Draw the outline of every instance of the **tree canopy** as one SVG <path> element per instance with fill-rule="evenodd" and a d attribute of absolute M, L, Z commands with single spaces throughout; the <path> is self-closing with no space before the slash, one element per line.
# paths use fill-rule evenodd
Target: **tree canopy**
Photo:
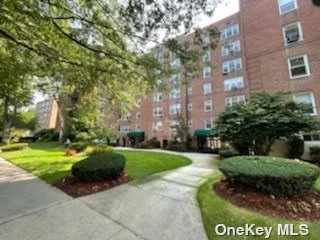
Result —
<path fill-rule="evenodd" d="M 292 96 L 287 93 L 274 93 L 260 92 L 253 95 L 245 102 L 228 107 L 219 116 L 217 120 L 217 129 L 222 140 L 229 141 L 241 154 L 248 154 L 249 149 L 253 150 L 258 155 L 267 155 L 273 143 L 281 137 L 289 137 L 301 131 L 310 131 L 314 129 L 319 129 L 320 124 L 319 119 L 306 113 L 310 107 L 304 104 L 298 104 L 294 102 Z"/>

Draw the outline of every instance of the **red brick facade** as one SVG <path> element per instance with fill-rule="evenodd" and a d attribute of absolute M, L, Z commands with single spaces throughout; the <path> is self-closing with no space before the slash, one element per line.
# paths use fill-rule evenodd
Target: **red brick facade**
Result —
<path fill-rule="evenodd" d="M 216 27 L 221 31 L 222 35 L 226 34 L 228 38 L 222 39 L 216 51 L 210 51 L 210 61 L 213 66 L 210 77 L 206 78 L 200 77 L 191 82 L 192 93 L 186 97 L 187 89 L 182 88 L 180 98 L 170 99 L 168 94 L 163 94 L 163 100 L 155 103 L 152 94 L 141 100 L 140 108 L 133 110 L 129 119 L 120 121 L 120 132 L 121 138 L 120 143 L 129 146 L 129 140 L 126 136 L 126 132 L 143 131 L 147 139 L 155 137 L 162 143 L 166 140 L 170 140 L 174 134 L 170 129 L 170 122 L 174 120 L 174 115 L 169 114 L 169 106 L 174 103 L 181 104 L 181 114 L 186 118 L 188 112 L 188 119 L 193 121 L 190 127 L 191 134 L 198 129 L 206 129 L 205 120 L 210 119 L 214 120 L 218 113 L 223 110 L 229 98 L 234 97 L 234 101 L 247 97 L 254 91 L 290 91 L 294 93 L 304 93 L 296 96 L 297 99 L 310 98 L 314 104 L 314 113 L 320 113 L 320 25 L 318 21 L 320 17 L 320 7 L 313 6 L 312 1 L 300 0 L 292 1 L 291 5 L 280 6 L 281 0 L 240 0 L 240 12 L 235 14 L 212 25 L 207 27 L 208 29 Z M 227 61 L 241 58 L 241 63 L 235 61 L 235 65 L 242 68 L 224 74 L 223 65 Z M 221 47 L 240 40 L 240 46 L 235 47 L 227 56 L 223 56 Z M 204 105 L 206 100 L 212 101 L 212 110 L 205 112 Z M 162 107 L 162 116 L 153 116 L 154 107 Z M 211 83 L 211 93 L 204 94 L 204 83 Z M 152 125 L 156 122 L 162 122 L 162 130 L 155 131 Z M 299 28 L 299 41 L 293 40 L 296 36 L 291 30 Z M 291 63 L 294 76 L 298 72 L 300 76 L 291 78 L 289 66 Z M 243 83 L 238 79 L 228 80 L 239 77 L 243 77 Z M 188 103 L 192 103 L 192 109 L 188 110 Z M 231 31 L 222 31 L 230 26 Z M 288 62 L 293 56 L 298 58 Z M 139 111 L 140 119 L 135 117 Z M 293 41 L 286 45 L 285 41 Z M 234 67 L 231 62 L 229 69 Z M 303 60 L 304 66 L 300 66 Z M 301 77 L 305 70 L 305 76 Z M 284 26 L 286 37 L 284 37 Z"/>

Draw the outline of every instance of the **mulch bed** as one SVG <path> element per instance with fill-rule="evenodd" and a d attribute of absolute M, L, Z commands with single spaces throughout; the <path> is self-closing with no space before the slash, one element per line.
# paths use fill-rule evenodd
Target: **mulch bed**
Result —
<path fill-rule="evenodd" d="M 222 198 L 230 202 L 235 205 L 262 213 L 262 214 L 291 220 L 308 221 L 315 221 L 320 220 L 320 191 L 314 189 L 311 194 L 307 196 L 300 197 L 296 196 L 288 198 L 289 197 L 276 197 L 272 195 L 260 192 L 253 188 L 248 187 L 240 185 L 231 184 L 224 179 L 217 183 L 213 186 L 213 190 Z"/>
<path fill-rule="evenodd" d="M 57 183 L 56 182 L 55 186 L 69 195 L 76 198 L 77 197 L 88 195 L 109 189 L 122 184 L 125 183 L 129 182 L 131 180 L 129 176 L 125 173 L 124 173 L 115 179 L 98 182 L 87 182 L 81 181 L 78 179 L 74 177 L 70 176 L 63 178 Z"/>

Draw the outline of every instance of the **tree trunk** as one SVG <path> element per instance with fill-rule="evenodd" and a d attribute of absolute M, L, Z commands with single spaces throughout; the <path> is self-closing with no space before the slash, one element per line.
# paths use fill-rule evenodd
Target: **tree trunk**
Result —
<path fill-rule="evenodd" d="M 4 108 L 3 123 L 2 140 L 3 142 L 7 144 L 10 143 L 10 130 L 12 122 L 12 119 L 10 119 L 9 112 L 9 105 L 8 100 L 9 99 L 5 98 L 4 103 Z"/>

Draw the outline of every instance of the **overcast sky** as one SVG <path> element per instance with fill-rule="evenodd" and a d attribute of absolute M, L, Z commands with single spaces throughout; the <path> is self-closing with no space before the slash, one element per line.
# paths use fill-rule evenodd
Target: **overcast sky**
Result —
<path fill-rule="evenodd" d="M 198 27 L 204 27 L 222 19 L 239 11 L 239 1 L 237 0 L 226 0 L 225 2 L 221 4 L 217 7 L 213 16 L 211 17 L 203 16 L 199 16 L 198 23 Z M 37 93 L 34 97 L 34 103 L 36 103 L 45 99 L 45 96 L 40 95 L 42 94 Z"/>

